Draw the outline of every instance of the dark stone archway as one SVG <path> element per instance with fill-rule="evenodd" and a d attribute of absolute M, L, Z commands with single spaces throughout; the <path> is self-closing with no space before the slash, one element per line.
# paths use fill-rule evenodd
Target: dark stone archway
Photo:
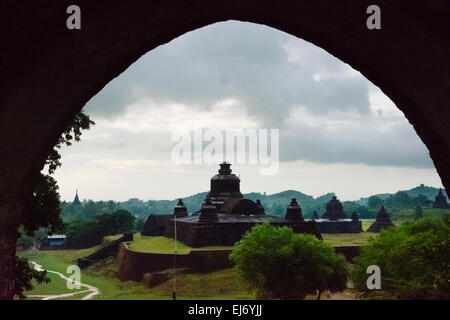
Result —
<path fill-rule="evenodd" d="M 390 97 L 403 112 L 427 147 L 445 187 L 450 191 L 450 37 L 450 3 L 445 0 L 424 0 L 419 2 L 382 0 L 376 1 L 382 11 L 382 30 L 371 31 L 366 28 L 366 9 L 374 1 L 358 0 L 273 1 L 263 0 L 216 1 L 206 0 L 169 1 L 71 0 L 37 0 L 24 3 L 16 0 L 1 0 L 0 5 L 0 89 L 0 298 L 8 297 L 11 275 L 11 255 L 15 254 L 15 230 L 18 218 L 24 213 L 24 203 L 30 196 L 31 176 L 42 168 L 46 156 L 62 131 L 84 104 L 110 81 L 146 52 L 187 32 L 213 23 L 232 19 L 264 24 L 289 33 L 318 45 L 359 71 Z M 70 32 L 66 27 L 66 7 L 75 3 L 82 8 L 82 30 Z"/>

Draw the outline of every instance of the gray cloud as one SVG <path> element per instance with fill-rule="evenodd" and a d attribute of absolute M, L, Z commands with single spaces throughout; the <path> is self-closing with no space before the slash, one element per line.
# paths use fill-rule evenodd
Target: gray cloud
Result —
<path fill-rule="evenodd" d="M 197 110 L 209 110 L 216 102 L 231 98 L 239 100 L 246 108 L 248 116 L 256 119 L 262 127 L 281 128 L 281 159 L 285 161 L 301 159 L 316 162 L 364 163 L 371 165 L 383 165 L 433 167 L 425 147 L 406 120 L 385 118 L 386 124 L 393 120 L 394 125 L 384 131 L 376 130 L 375 121 L 370 109 L 369 94 L 370 82 L 346 65 L 324 51 L 306 42 L 274 29 L 259 25 L 237 22 L 227 22 L 212 25 L 189 33 L 153 50 L 144 56 L 119 77 L 115 79 L 87 104 L 86 109 L 94 118 L 109 119 L 120 118 L 128 112 L 126 106 L 141 100 L 151 100 L 154 104 L 181 103 Z M 367 121 L 366 129 L 345 128 L 330 133 L 318 127 L 302 123 L 292 128 L 285 128 L 285 122 L 295 106 L 301 106 L 314 116 L 327 115 L 334 111 L 355 112 L 360 116 L 359 121 Z M 109 149 L 128 147 L 123 132 L 118 139 L 124 143 L 110 143 Z M 159 152 L 167 152 L 167 147 L 154 140 L 155 155 Z M 151 143 L 156 136 L 145 138 L 145 143 Z"/>
<path fill-rule="evenodd" d="M 367 98 L 367 84 L 365 79 L 361 77 L 346 79 L 326 79 L 320 82 L 314 81 L 313 75 L 321 70 L 327 70 L 332 73 L 341 72 L 342 63 L 322 50 L 282 32 L 268 27 L 246 23 L 230 22 L 215 24 L 187 34 L 151 51 L 134 64 L 123 74 L 112 82 L 87 104 L 88 111 L 95 115 L 105 117 L 125 111 L 125 105 L 142 98 L 148 98 L 160 103 L 175 102 L 206 109 L 216 102 L 230 97 L 241 100 L 252 115 L 256 115 L 260 121 L 274 123 L 274 119 L 280 122 L 292 104 L 301 104 L 311 108 L 316 112 L 321 112 L 335 108 L 342 110 L 357 109 L 362 112 L 366 112 L 369 106 Z M 305 52 L 300 63 L 288 61 L 289 53 L 285 48 L 294 39 L 293 49 L 297 52 Z"/>

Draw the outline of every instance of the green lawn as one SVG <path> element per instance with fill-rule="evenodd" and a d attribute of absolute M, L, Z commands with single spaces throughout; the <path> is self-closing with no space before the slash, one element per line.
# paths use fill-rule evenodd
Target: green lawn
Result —
<path fill-rule="evenodd" d="M 370 226 L 375 220 L 376 219 L 361 219 L 362 223 L 362 227 L 363 231 L 367 231 L 367 230 Z"/>
<path fill-rule="evenodd" d="M 175 247 L 174 239 L 162 236 L 142 236 L 138 234 L 134 234 L 134 241 L 128 243 L 128 247 L 132 250 L 137 252 L 154 253 L 170 254 L 174 253 L 174 245 Z M 232 249 L 232 246 L 210 246 L 199 248 L 192 248 L 178 241 L 177 242 L 177 250 L 178 254 L 188 254 L 194 250 L 219 250 Z"/>
<path fill-rule="evenodd" d="M 174 239 L 161 236 L 145 236 L 135 235 L 133 242 L 129 242 L 128 245 L 131 250 L 138 252 L 152 253 L 171 254 L 174 252 Z M 324 241 L 334 246 L 343 246 L 362 245 L 366 244 L 369 238 L 378 235 L 375 233 L 364 232 L 357 234 L 322 234 Z M 192 248 L 180 242 L 177 242 L 177 247 L 178 254 L 189 254 L 190 251 L 195 250 L 219 250 L 232 249 L 232 247 L 226 246 L 214 246 L 198 248 Z M 375 220 L 372 219 L 368 219 L 362 223 L 369 225 Z"/>
<path fill-rule="evenodd" d="M 97 287 L 101 291 L 99 295 L 93 297 L 93 299 L 102 300 L 147 300 L 172 299 L 172 291 L 173 281 L 168 281 L 150 289 L 141 283 L 130 281 L 122 282 L 114 276 L 117 269 L 117 258 L 110 258 L 96 264 L 82 271 L 81 282 Z M 232 268 L 204 274 L 192 274 L 178 273 L 177 278 L 177 298 L 182 299 L 254 299 L 254 295 L 248 291 L 239 277 Z M 97 248 L 91 248 L 83 250 L 56 250 L 42 251 L 38 253 L 28 253 L 22 252 L 20 256 L 25 257 L 41 265 L 45 268 L 66 274 L 67 266 L 76 263 L 76 259 L 87 255 Z M 52 281 L 48 284 L 34 284 L 35 288 L 25 293 L 29 295 L 44 295 L 59 294 L 75 292 L 80 290 L 72 291 L 66 288 L 66 282 L 57 275 L 49 274 Z M 82 294 L 63 299 L 78 299 L 84 296 Z"/>
<path fill-rule="evenodd" d="M 322 234 L 323 240 L 333 246 L 358 246 L 367 244 L 369 238 L 374 237 L 378 235 L 377 233 L 364 232 L 356 234 Z"/>
<path fill-rule="evenodd" d="M 81 271 L 81 282 L 97 287 L 100 291 L 99 295 L 93 297 L 93 299 L 152 299 L 163 298 L 149 292 L 144 285 L 130 281 L 123 283 L 114 276 L 114 271 L 109 270 L 106 264 L 101 272 L 93 268 L 89 268 Z M 76 264 L 76 258 L 82 257 L 95 250 L 90 249 L 86 250 L 66 250 L 42 251 L 38 253 L 29 254 L 23 253 L 21 255 L 41 265 L 45 268 L 65 274 L 68 266 L 72 264 Z M 35 285 L 34 289 L 25 293 L 33 295 L 42 295 L 66 293 L 71 293 L 72 291 L 66 288 L 66 282 L 56 275 L 51 275 L 52 281 L 48 284 Z M 78 298 L 76 295 L 74 298 Z"/>

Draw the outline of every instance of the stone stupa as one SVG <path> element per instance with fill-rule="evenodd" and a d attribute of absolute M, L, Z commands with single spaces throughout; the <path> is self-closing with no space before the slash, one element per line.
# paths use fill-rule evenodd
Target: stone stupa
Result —
<path fill-rule="evenodd" d="M 394 225 L 390 219 L 388 213 L 385 209 L 383 205 L 377 214 L 375 222 L 368 228 L 367 232 L 373 232 L 378 233 L 383 229 L 391 227 L 395 226 Z"/>
<path fill-rule="evenodd" d="M 433 204 L 433 208 L 445 209 L 449 208 L 446 197 L 445 196 L 442 192 L 442 189 L 439 189 L 438 195 L 435 198 L 435 200 Z"/>

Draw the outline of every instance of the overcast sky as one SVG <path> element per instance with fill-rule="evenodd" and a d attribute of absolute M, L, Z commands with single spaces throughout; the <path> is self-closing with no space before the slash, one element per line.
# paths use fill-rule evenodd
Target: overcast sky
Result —
<path fill-rule="evenodd" d="M 233 172 L 241 176 L 241 191 L 273 193 L 289 189 L 295 189 L 314 196 L 334 191 L 342 200 L 353 200 L 376 193 L 393 192 L 423 184 L 440 187 L 441 183 L 426 148 L 404 116 L 387 96 L 355 70 L 318 47 L 280 31 L 260 25 L 232 21 L 214 24 L 186 34 L 147 53 L 88 102 L 85 110 L 97 124 L 90 131 L 83 133 L 82 141 L 63 150 L 62 166 L 56 174 L 62 198 L 71 201 L 77 188 L 81 199 L 108 200 L 126 200 L 134 196 L 143 199 L 171 199 L 209 190 L 209 178 L 217 172 L 217 165 L 175 165 L 171 159 L 171 151 L 174 146 L 171 136 L 175 130 L 190 130 L 194 128 L 239 129 L 280 129 L 280 169 L 277 175 L 260 175 L 261 165 L 233 165 Z"/>

